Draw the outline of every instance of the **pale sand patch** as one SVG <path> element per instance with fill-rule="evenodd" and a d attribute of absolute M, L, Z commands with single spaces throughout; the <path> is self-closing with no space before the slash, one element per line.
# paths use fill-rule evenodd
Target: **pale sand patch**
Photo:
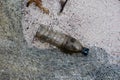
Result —
<path fill-rule="evenodd" d="M 61 15 L 58 15 L 60 8 L 59 0 L 43 0 L 43 5 L 49 9 L 50 10 L 50 14 L 49 15 L 43 14 L 43 12 L 33 5 L 33 4 L 28 7 L 25 7 L 27 0 L 24 0 L 23 5 L 24 3 L 23 18 L 23 31 L 25 38 L 28 43 L 29 47 L 31 47 L 35 46 L 42 49 L 51 48 L 49 44 L 45 43 L 41 43 L 38 41 L 37 41 L 34 43 L 32 43 L 33 38 L 36 31 L 39 26 L 39 24 L 43 24 L 50 25 L 53 29 L 70 35 L 75 37 L 76 39 L 80 40 L 82 44 L 88 47 L 93 46 L 95 46 L 100 47 L 104 49 L 112 56 L 116 57 L 118 59 L 116 61 L 120 62 L 120 1 L 116 0 L 68 0 L 68 3 L 67 3 L 63 12 Z M 115 63 L 114 60 L 112 61 L 113 60 L 110 60 Z"/>

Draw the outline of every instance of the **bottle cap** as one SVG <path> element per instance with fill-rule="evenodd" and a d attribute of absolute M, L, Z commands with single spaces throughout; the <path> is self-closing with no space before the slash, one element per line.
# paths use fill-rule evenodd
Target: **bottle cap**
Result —
<path fill-rule="evenodd" d="M 89 51 L 89 49 L 84 47 L 83 47 L 82 51 L 80 52 L 86 56 L 88 55 Z"/>

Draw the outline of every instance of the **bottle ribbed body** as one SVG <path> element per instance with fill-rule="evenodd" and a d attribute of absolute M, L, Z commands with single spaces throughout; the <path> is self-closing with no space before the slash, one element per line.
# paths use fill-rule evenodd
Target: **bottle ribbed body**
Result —
<path fill-rule="evenodd" d="M 38 30 L 36 34 L 36 38 L 37 37 L 40 39 L 50 43 L 58 47 L 62 47 L 60 46 L 65 43 L 67 39 L 66 35 L 62 33 L 54 31 L 48 27 L 47 27 L 43 25 L 41 25 Z"/>

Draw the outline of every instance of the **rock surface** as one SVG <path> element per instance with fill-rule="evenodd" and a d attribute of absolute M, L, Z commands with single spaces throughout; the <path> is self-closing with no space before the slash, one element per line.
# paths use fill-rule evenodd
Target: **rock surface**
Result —
<path fill-rule="evenodd" d="M 117 64 L 111 64 L 109 58 L 110 58 L 110 54 L 106 52 L 106 50 L 102 48 L 94 46 L 90 47 L 90 52 L 88 56 L 83 56 L 80 54 L 70 55 L 62 53 L 62 52 L 55 48 L 56 49 L 50 48 L 52 49 L 42 49 L 34 47 L 29 47 L 27 42 L 24 37 L 23 31 L 24 27 L 24 23 L 23 25 L 22 22 L 24 19 L 24 15 L 22 14 L 22 10 L 24 7 L 23 0 L 1 0 L 0 3 L 0 80 L 118 80 L 120 79 L 120 75 L 119 54 L 117 60 Z M 114 59 L 111 56 L 111 60 Z"/>

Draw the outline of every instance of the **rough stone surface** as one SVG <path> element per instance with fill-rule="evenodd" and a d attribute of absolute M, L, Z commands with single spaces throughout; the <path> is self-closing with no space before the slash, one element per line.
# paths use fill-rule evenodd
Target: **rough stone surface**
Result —
<path fill-rule="evenodd" d="M 41 46 L 45 46 L 44 48 L 39 47 L 34 46 L 30 46 L 32 45 L 28 36 L 32 35 L 34 34 L 27 35 L 25 35 L 30 33 L 25 32 L 25 30 L 28 25 L 32 19 L 30 15 L 24 14 L 26 10 L 25 4 L 26 0 L 1 0 L 0 3 L 0 80 L 119 80 L 120 78 L 120 63 L 119 48 L 117 48 L 118 52 L 117 51 L 117 56 L 113 57 L 111 56 L 112 52 L 108 51 L 111 53 L 106 52 L 107 48 L 101 48 L 98 46 L 94 46 L 91 44 L 95 41 L 95 42 L 100 41 L 99 38 L 100 36 L 96 38 L 93 42 L 89 42 L 89 40 L 92 41 L 91 38 L 85 38 L 88 36 L 83 37 L 83 40 L 79 38 L 82 42 L 85 42 L 91 43 L 90 45 L 86 44 L 84 44 L 90 48 L 90 52 L 88 56 L 84 56 L 80 54 L 68 55 L 70 54 L 65 54 L 60 51 L 56 48 L 50 47 L 46 48 L 46 46 L 44 45 Z M 45 18 L 46 16 L 49 17 L 49 16 L 44 14 L 44 16 L 43 15 L 42 12 L 37 9 L 32 5 L 32 9 L 34 9 L 40 13 L 41 14 L 34 14 L 37 15 L 42 16 L 44 17 L 40 20 L 44 22 L 43 23 L 47 24 L 47 20 L 49 25 L 50 23 L 48 19 L 52 19 L 50 18 Z M 50 25 L 54 26 L 54 30 L 56 26 L 59 26 L 54 21 L 58 21 L 57 20 L 58 15 L 54 13 L 55 11 L 57 12 L 59 8 L 58 7 L 54 8 L 53 7 L 53 12 L 49 15 L 57 17 L 52 21 L 53 23 Z M 87 12 L 82 9 L 86 6 L 84 5 L 85 3 L 87 8 L 89 1 L 87 0 L 81 0 L 82 2 L 81 3 L 83 7 L 80 7 L 80 10 L 82 10 L 84 13 Z M 70 0 L 71 2 L 68 3 L 68 5 L 72 5 L 71 7 L 75 7 L 76 5 L 79 5 L 79 3 L 75 2 L 79 0 L 74 0 L 72 4 L 72 1 L 72 0 Z M 117 0 L 104 0 L 113 2 L 114 1 L 115 8 L 119 11 L 117 7 L 118 7 L 118 3 L 120 4 Z M 68 15 L 68 13 L 70 14 L 79 9 L 79 7 L 77 6 L 76 9 L 70 10 L 65 10 Z M 66 33 L 67 33 L 73 29 L 76 31 L 77 27 L 73 28 L 71 27 L 65 28 Z M 84 30 L 85 25 L 89 25 L 87 24 L 83 21 L 84 24 L 81 24 L 82 27 L 80 29 Z M 34 24 L 33 24 L 29 26 L 29 27 L 33 26 L 32 30 L 34 30 L 34 27 L 33 25 L 37 26 L 37 25 L 36 19 Z M 106 8 L 112 9 L 112 7 L 110 8 L 108 7 L 114 4 L 110 3 L 106 5 Z M 116 27 L 113 30 L 113 34 L 117 32 L 119 32 L 120 29 L 115 29 Z M 72 26 L 77 24 L 78 26 L 77 20 L 75 24 L 71 22 Z M 96 22 L 96 26 L 102 26 L 102 22 L 101 25 L 97 23 Z M 50 6 L 51 3 L 52 5 L 52 1 L 48 0 Z M 70 22 L 67 23 L 62 25 L 67 26 Z M 116 43 L 119 47 L 119 42 L 116 41 Z M 117 47 L 113 43 L 112 48 L 115 46 L 115 48 Z M 96 2 L 96 4 L 98 4 L 99 0 L 96 0 Z M 79 35 L 74 36 L 76 37 L 80 36 L 80 34 L 76 33 L 77 34 Z M 67 19 L 63 18 L 67 21 L 68 21 L 68 17 L 65 18 Z M 28 19 L 28 23 L 24 20 Z M 90 29 L 90 26 L 86 27 L 86 28 Z M 84 18 L 88 19 L 84 15 L 83 18 Z M 92 21 L 89 23 L 93 25 Z M 94 8 L 98 6 L 93 6 L 93 8 Z M 120 17 L 120 14 L 116 16 Z M 59 27 L 57 27 L 57 31 L 58 29 L 59 31 Z M 84 31 L 79 32 L 82 33 L 84 33 Z M 73 32 L 71 35 L 75 35 Z M 85 35 L 89 35 L 86 32 Z M 106 36 L 102 38 L 104 40 Z M 77 17 L 73 16 L 79 20 Z M 116 36 L 118 38 L 119 38 L 117 34 Z M 92 0 L 93 3 L 95 0 Z M 39 16 L 33 18 L 39 18 L 37 17 Z M 112 20 L 116 20 L 118 19 L 114 19 Z M 116 21 L 116 25 L 118 24 Z M 89 10 L 89 7 L 88 9 L 85 10 Z M 32 14 L 33 16 L 33 13 L 29 13 Z M 110 14 L 108 17 L 111 16 Z M 112 22 L 110 25 L 113 24 Z M 69 8 L 68 6 L 66 7 Z M 112 12 L 115 13 L 117 12 Z M 99 17 L 98 20 L 99 22 Z M 108 19 L 110 18 L 105 18 Z M 72 19 L 75 20 L 77 19 Z M 114 39 L 109 39 L 112 40 Z M 99 45 L 102 46 L 104 45 Z"/>

